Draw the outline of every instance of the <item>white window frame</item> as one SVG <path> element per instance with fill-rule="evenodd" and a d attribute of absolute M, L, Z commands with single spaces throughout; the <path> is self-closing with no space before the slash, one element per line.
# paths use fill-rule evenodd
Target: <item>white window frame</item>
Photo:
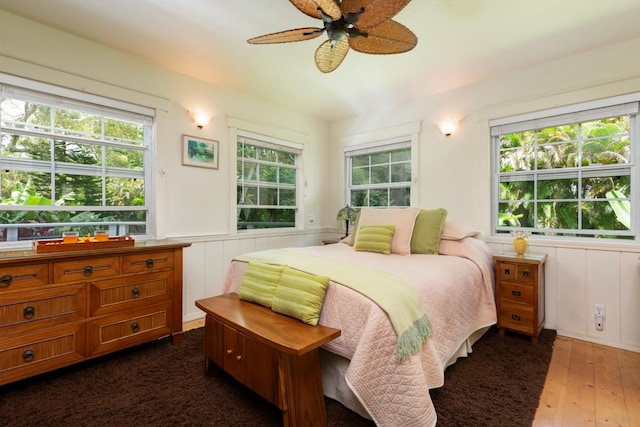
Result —
<path fill-rule="evenodd" d="M 492 164 L 492 235 L 502 235 L 510 231 L 523 231 L 543 236 L 549 232 L 556 238 L 577 238 L 570 236 L 562 236 L 562 234 L 576 234 L 583 238 L 593 238 L 600 234 L 637 238 L 638 215 L 640 210 L 638 203 L 640 191 L 637 179 L 638 174 L 637 170 L 640 139 L 640 121 L 639 110 L 640 92 L 571 105 L 493 120 L 489 122 L 491 138 Z M 537 170 L 522 172 L 500 173 L 500 135 L 579 123 L 630 114 L 630 160 L 628 164 L 617 164 L 609 166 L 580 166 L 573 168 L 553 169 L 540 170 L 540 174 L 559 178 L 591 175 L 604 177 L 618 174 L 629 175 L 632 187 L 628 196 L 631 208 L 631 226 L 629 231 L 620 231 L 612 230 L 606 233 L 600 233 L 596 230 L 548 229 L 533 227 L 517 227 L 499 226 L 498 219 L 501 180 L 509 180 L 509 174 L 515 178 L 519 175 L 533 176 L 534 186 L 539 174 Z M 583 201 L 579 193 L 576 201 Z M 537 199 L 531 203 L 538 203 Z"/>
<path fill-rule="evenodd" d="M 410 193 L 409 202 L 409 206 L 392 206 L 388 204 L 384 207 L 378 206 L 373 206 L 381 208 L 408 207 L 412 205 L 413 198 L 414 169 L 413 165 L 414 159 L 414 153 L 412 149 L 412 139 L 410 135 L 359 145 L 347 147 L 344 148 L 345 161 L 346 193 L 347 204 L 357 208 L 361 206 L 355 206 L 351 199 L 352 190 L 378 190 L 382 189 L 391 190 L 395 188 L 408 188 Z M 410 156 L 409 162 L 411 173 L 411 177 L 409 181 L 393 182 L 378 184 L 354 185 L 352 179 L 353 157 L 369 154 L 375 154 L 393 151 L 399 149 L 405 149 L 409 148 Z M 393 163 L 386 163 L 390 166 Z"/>
<path fill-rule="evenodd" d="M 296 156 L 294 167 L 295 171 L 295 190 L 296 194 L 294 206 L 288 205 L 284 208 L 295 210 L 294 223 L 293 227 L 269 227 L 253 229 L 238 229 L 238 210 L 246 206 L 238 204 L 236 196 L 237 189 L 233 192 L 235 211 L 234 220 L 236 232 L 240 233 L 253 232 L 263 232 L 271 230 L 287 230 L 298 229 L 302 227 L 300 203 L 301 203 L 301 169 L 303 149 L 303 145 L 297 143 L 263 135 L 239 129 L 236 132 L 235 166 L 236 176 L 234 189 L 239 184 L 237 178 L 237 145 L 243 142 L 250 145 L 268 148 L 293 154 Z M 251 208 L 261 209 L 259 208 L 269 209 L 275 207 L 270 205 L 250 205 Z M 281 187 L 274 183 L 274 188 L 292 189 L 285 184 Z M 291 166 L 283 164 L 286 167 Z"/>
<path fill-rule="evenodd" d="M 39 206 L 38 210 L 64 211 L 91 211 L 146 210 L 145 234 L 135 236 L 143 240 L 155 236 L 155 215 L 152 209 L 154 197 L 153 166 L 155 142 L 155 119 L 156 113 L 154 109 L 114 99 L 18 77 L 0 73 L 0 91 L 4 94 L 15 97 L 85 112 L 98 115 L 106 114 L 110 117 L 138 122 L 144 125 L 144 140 L 142 146 L 132 146 L 124 145 L 127 149 L 139 149 L 143 154 L 144 170 L 140 171 L 125 169 L 108 168 L 85 165 L 65 165 L 69 172 L 83 172 L 89 175 L 100 175 L 117 176 L 125 178 L 143 178 L 145 183 L 145 206 L 107 207 L 105 206 Z M 85 142 L 105 147 L 122 145 L 121 143 L 97 139 L 86 140 L 81 137 L 65 136 L 64 139 Z M 36 130 L 7 128 L 11 133 L 47 135 Z M 106 224 L 111 230 L 126 230 L 127 224 L 116 222 Z M 62 226 L 77 226 L 106 225 L 103 223 L 83 223 L 54 224 Z M 2 242 L 0 246 L 23 246 L 25 241 Z M 26 210 L 20 206 L 4 206 L 4 210 Z M 12 165 L 12 159 L 0 159 L 0 165 Z M 41 162 L 31 162 L 34 170 L 42 169 Z M 59 165 L 55 167 L 55 172 L 65 172 Z M 51 171 L 53 167 L 47 167 L 45 172 Z M 25 165 L 21 163 L 20 168 L 24 169 Z"/>

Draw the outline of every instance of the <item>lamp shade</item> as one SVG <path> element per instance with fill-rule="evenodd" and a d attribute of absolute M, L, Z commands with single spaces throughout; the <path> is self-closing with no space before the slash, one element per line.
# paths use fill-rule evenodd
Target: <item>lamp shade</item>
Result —
<path fill-rule="evenodd" d="M 340 209 L 337 215 L 337 220 L 346 221 L 353 221 L 356 219 L 357 213 L 356 209 L 352 208 L 348 205 L 343 208 Z"/>

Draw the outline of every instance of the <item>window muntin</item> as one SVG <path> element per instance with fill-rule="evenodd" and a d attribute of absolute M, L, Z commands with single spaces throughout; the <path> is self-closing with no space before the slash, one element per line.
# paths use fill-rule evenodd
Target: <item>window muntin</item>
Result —
<path fill-rule="evenodd" d="M 298 215 L 298 167 L 301 150 L 278 144 L 238 135 L 237 148 L 237 230 L 281 228 L 288 228 L 297 227 Z"/>
<path fill-rule="evenodd" d="M 64 230 L 77 230 L 83 235 L 99 229 L 108 229 L 111 235 L 149 234 L 148 204 L 150 187 L 147 182 L 150 175 L 146 159 L 151 145 L 153 117 L 74 99 L 3 85 L 0 94 L 0 225 L 0 241 L 4 242 L 45 238 L 59 238 Z"/>
<path fill-rule="evenodd" d="M 497 234 L 516 230 L 525 230 L 539 235 L 558 236 L 603 237 L 629 239 L 636 235 L 631 225 L 632 198 L 637 189 L 632 185 L 635 172 L 634 152 L 637 139 L 636 130 L 637 103 L 625 108 L 625 114 L 616 114 L 616 108 L 607 108 L 530 121 L 526 123 L 491 127 L 496 156 L 496 204 L 494 208 L 494 226 Z M 553 126 L 544 126 L 544 122 L 551 122 Z"/>
<path fill-rule="evenodd" d="M 411 162 L 411 149 L 409 141 L 404 141 L 380 145 L 364 149 L 356 147 L 345 152 L 347 162 L 348 184 L 348 203 L 354 208 L 367 207 L 408 207 L 411 203 L 411 185 L 412 181 Z"/>

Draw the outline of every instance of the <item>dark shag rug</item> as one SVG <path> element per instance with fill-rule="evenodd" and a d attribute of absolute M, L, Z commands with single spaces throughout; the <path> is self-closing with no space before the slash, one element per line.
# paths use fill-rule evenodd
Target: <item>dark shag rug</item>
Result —
<path fill-rule="evenodd" d="M 282 417 L 278 410 L 227 375 L 204 376 L 203 328 L 185 332 L 182 346 L 173 346 L 167 338 L 0 387 L 0 425 L 17 427 L 30 426 L 282 426 Z M 444 387 L 431 391 L 438 416 L 438 426 L 531 426 L 550 361 L 555 331 L 543 330 L 539 345 L 532 345 L 526 337 L 509 333 L 501 338 L 493 327 L 474 347 L 473 353 L 446 370 Z M 328 426 L 373 426 L 372 422 L 362 418 L 331 399 L 326 399 Z"/>

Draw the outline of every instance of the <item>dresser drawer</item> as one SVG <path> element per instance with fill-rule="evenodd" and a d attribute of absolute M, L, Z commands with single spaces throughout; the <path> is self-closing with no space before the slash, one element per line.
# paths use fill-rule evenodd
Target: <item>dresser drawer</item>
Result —
<path fill-rule="evenodd" d="M 91 356 L 116 350 L 148 341 L 153 338 L 157 338 L 171 334 L 171 309 L 172 305 L 171 302 L 165 304 L 152 306 L 142 310 L 131 311 L 98 319 L 90 322 L 88 326 L 90 339 L 89 349 Z"/>
<path fill-rule="evenodd" d="M 90 307 L 91 316 L 94 316 L 111 313 L 129 308 L 139 307 L 170 300 L 172 292 L 172 272 L 164 272 L 147 274 L 111 280 L 96 281 L 91 283 L 90 292 Z"/>
<path fill-rule="evenodd" d="M 510 263 L 506 262 L 498 262 L 496 266 L 498 274 L 497 281 L 507 281 L 531 285 L 535 284 L 537 280 L 537 266 L 535 265 Z"/>
<path fill-rule="evenodd" d="M 42 332 L 1 340 L 0 359 L 0 384 L 3 384 L 44 372 L 80 361 L 85 357 L 85 323 L 77 322 L 60 327 L 48 329 Z"/>
<path fill-rule="evenodd" d="M 529 285 L 525 285 L 509 282 L 499 282 L 499 296 L 502 301 L 506 300 L 529 305 L 531 306 L 534 302 L 534 287 Z"/>
<path fill-rule="evenodd" d="M 164 251 L 162 252 L 158 252 L 146 253 L 127 255 L 123 257 L 123 273 L 132 273 L 156 271 L 160 270 L 171 269 L 173 268 L 174 260 L 172 251 Z"/>
<path fill-rule="evenodd" d="M 20 290 L 32 287 L 37 287 L 45 285 L 48 283 L 48 265 L 45 263 L 41 264 L 20 265 L 7 267 L 0 267 L 0 297 L 4 294 L 5 291 Z"/>
<path fill-rule="evenodd" d="M 0 301 L 0 331 L 3 335 L 35 328 L 40 328 L 83 319 L 86 314 L 86 287 L 82 285 L 76 285 L 33 291 L 28 291 L 6 295 Z"/>
<path fill-rule="evenodd" d="M 509 302 L 510 301 L 500 300 L 499 307 L 499 326 L 502 328 L 506 328 L 530 334 L 532 334 L 534 330 L 534 311 L 533 307 L 526 305 Z"/>
<path fill-rule="evenodd" d="M 56 283 L 64 283 L 81 281 L 86 282 L 86 281 L 112 277 L 120 274 L 120 257 L 94 257 L 92 258 L 80 259 L 72 261 L 57 262 L 53 264 L 53 278 Z"/>

